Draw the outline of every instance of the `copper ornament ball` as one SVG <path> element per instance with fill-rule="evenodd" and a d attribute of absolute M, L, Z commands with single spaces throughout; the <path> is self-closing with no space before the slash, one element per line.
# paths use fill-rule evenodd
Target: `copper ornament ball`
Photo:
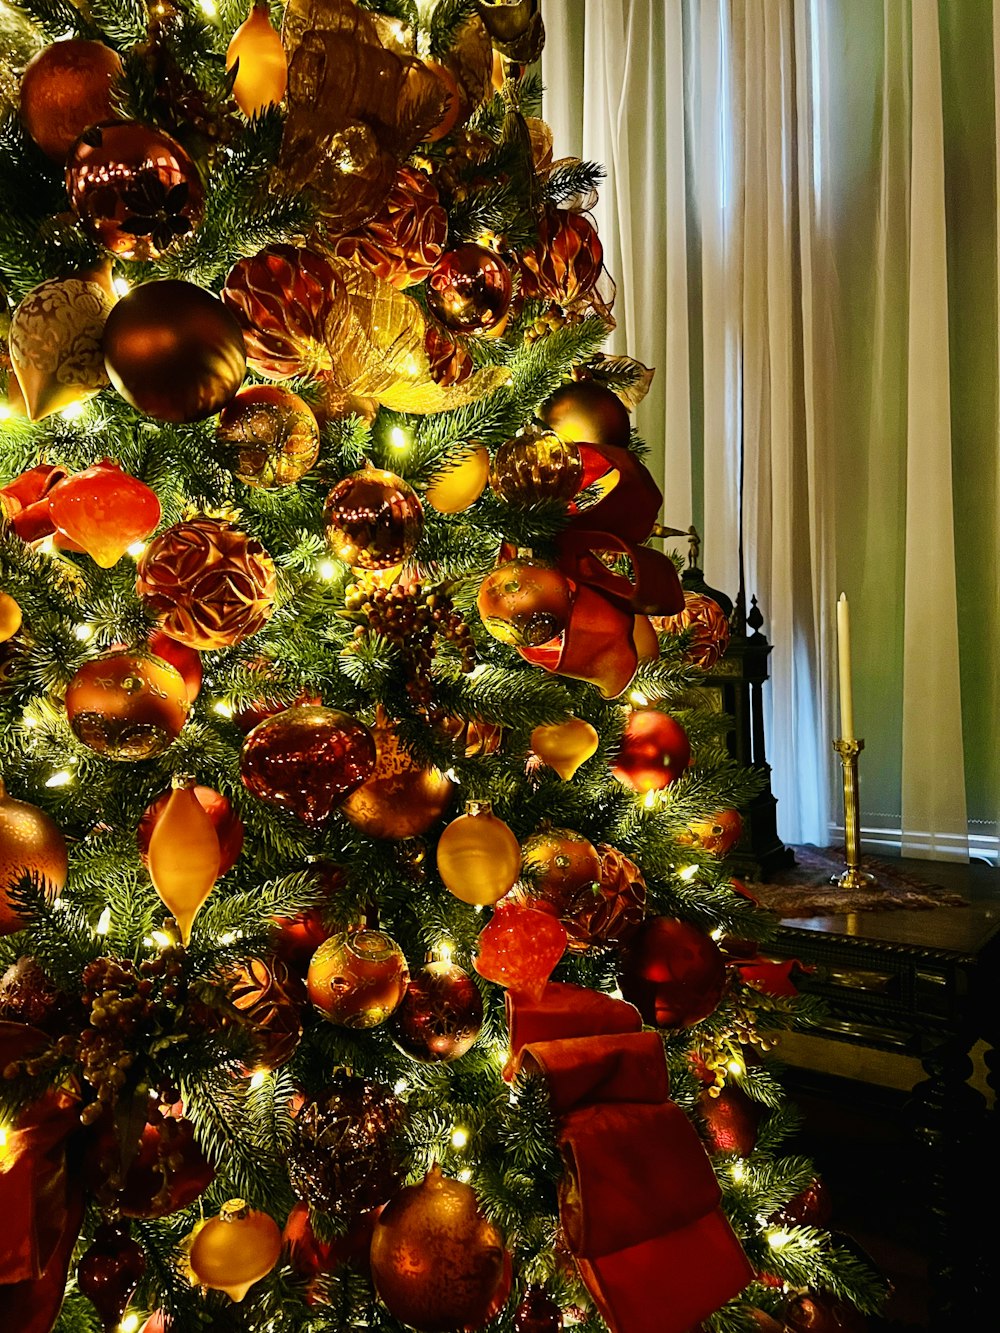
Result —
<path fill-rule="evenodd" d="M 114 112 L 112 89 L 123 68 L 117 52 L 98 41 L 74 38 L 54 42 L 36 54 L 25 68 L 20 87 L 20 114 L 26 130 L 46 155 L 61 165 L 79 137 L 87 127 L 112 119 Z"/>
<path fill-rule="evenodd" d="M 498 326 L 507 314 L 511 302 L 512 284 L 510 271 L 502 259 L 490 248 L 469 242 L 443 254 L 428 277 L 426 286 L 427 300 L 432 311 L 448 329 L 461 334 L 484 333 Z"/>
<path fill-rule="evenodd" d="M 426 964 L 412 976 L 402 1002 L 392 1017 L 390 1035 L 395 1045 L 408 1056 L 423 1063 L 444 1063 L 460 1058 L 473 1046 L 481 1030 L 483 1018 L 482 998 L 475 983 L 463 969 L 448 962 L 434 961 Z"/>
<path fill-rule="evenodd" d="M 716 1008 L 722 996 L 726 981 L 726 965 L 719 947 L 709 934 L 691 923 L 672 917 L 658 916 L 647 919 L 625 949 L 620 966 L 619 983 L 624 999 L 635 1005 L 647 1025 L 668 1028 L 690 1027 L 708 1017 Z"/>
<path fill-rule="evenodd" d="M 539 417 L 563 440 L 627 448 L 630 442 L 631 426 L 628 412 L 620 398 L 609 388 L 592 380 L 579 380 L 559 387 L 539 408 Z"/>
<path fill-rule="evenodd" d="M 411 557 L 417 548 L 423 531 L 424 520 L 421 502 L 407 482 L 390 471 L 367 467 L 339 481 L 328 494 L 324 510 L 327 540 L 334 555 L 351 567 L 372 570 L 388 569 Z"/>
<path fill-rule="evenodd" d="M 79 740 L 103 757 L 121 762 L 142 761 L 163 753 L 182 731 L 190 706 L 184 679 L 174 667 L 156 657 L 139 657 L 129 652 L 112 652 L 85 663 L 77 672 L 67 688 L 65 704 L 70 727 Z"/>
<path fill-rule="evenodd" d="M 333 1024 L 356 1029 L 368 1029 L 381 1025 L 393 1014 L 403 1000 L 409 979 L 407 963 L 399 946 L 384 932 L 376 930 L 359 930 L 352 933 L 333 936 L 320 945 L 310 962 L 306 979 L 308 995 L 315 1008 Z"/>
<path fill-rule="evenodd" d="M 240 390 L 221 412 L 216 435 L 223 462 L 241 482 L 264 489 L 276 489 L 296 483 L 315 465 L 320 445 L 318 422 L 310 407 L 297 395 L 282 386 L 254 385 Z"/>
<path fill-rule="evenodd" d="M 245 376 L 246 362 L 243 336 L 233 315 L 215 296 L 199 286 L 182 280 L 164 279 L 144 283 L 134 288 L 114 306 L 105 325 L 103 347 L 107 374 L 118 393 L 136 409 L 155 419 L 173 423 L 191 423 L 215 414 L 232 399 Z"/>
<path fill-rule="evenodd" d="M 54 898 L 66 883 L 68 866 L 67 847 L 62 832 L 48 814 L 36 806 L 10 796 L 0 779 L 0 935 L 11 934 L 24 928 L 26 922 L 9 898 L 9 892 L 26 873 L 37 876 L 48 897 Z"/>

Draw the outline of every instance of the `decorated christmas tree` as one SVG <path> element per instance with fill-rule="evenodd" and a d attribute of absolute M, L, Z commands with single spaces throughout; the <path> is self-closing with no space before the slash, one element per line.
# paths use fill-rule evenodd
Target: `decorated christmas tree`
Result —
<path fill-rule="evenodd" d="M 810 1020 L 790 973 L 759 952 L 771 922 L 732 875 L 729 858 L 758 777 L 735 763 L 698 683 L 727 645 L 728 622 L 713 600 L 685 593 L 662 539 L 663 502 L 629 415 L 650 382 L 645 366 L 604 354 L 614 297 L 588 210 L 601 170 L 554 154 L 533 70 L 545 34 L 536 3 L 299 0 L 238 10 L 236 0 L 34 0 L 6 11 L 0 142 L 0 274 L 6 299 L 3 423 L 0 427 L 0 1048 L 0 1327 L 7 1333 L 375 1330 L 662 1333 L 806 1327 L 877 1307 L 883 1283 L 850 1243 L 829 1231 L 829 1195 L 807 1159 L 782 1151 L 796 1125 L 769 1054 L 782 1027 Z"/>

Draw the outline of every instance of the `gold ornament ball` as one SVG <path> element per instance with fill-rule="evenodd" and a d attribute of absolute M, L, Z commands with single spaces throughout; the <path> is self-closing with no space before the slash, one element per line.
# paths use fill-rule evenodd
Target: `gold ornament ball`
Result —
<path fill-rule="evenodd" d="M 457 514 L 466 510 L 479 499 L 487 483 L 490 467 L 489 453 L 483 446 L 479 446 L 449 465 L 433 479 L 426 492 L 426 499 L 433 508 L 443 514 Z"/>
<path fill-rule="evenodd" d="M 276 489 L 297 483 L 316 463 L 320 446 L 319 427 L 312 410 L 300 397 L 284 387 L 273 385 L 255 385 L 240 390 L 221 411 L 216 437 L 222 449 L 223 461 L 241 482 L 264 489 Z"/>
<path fill-rule="evenodd" d="M 573 441 L 565 441 L 551 431 L 526 433 L 507 440 L 497 451 L 490 472 L 490 485 L 497 497 L 511 504 L 528 506 L 547 499 L 569 500 L 579 491 L 583 473 L 583 465 L 579 449 Z"/>
<path fill-rule="evenodd" d="M 46 155 L 61 165 L 80 135 L 87 127 L 112 118 L 115 113 L 111 90 L 122 70 L 121 60 L 115 51 L 98 41 L 75 38 L 55 42 L 35 55 L 25 68 L 20 87 L 20 110 L 25 129 Z"/>
<path fill-rule="evenodd" d="M 610 389 L 592 380 L 580 380 L 561 386 L 540 406 L 539 415 L 562 440 L 628 448 L 631 426 L 628 412 L 620 398 Z"/>
<path fill-rule="evenodd" d="M 38 807 L 11 797 L 0 779 L 0 936 L 20 931 L 27 924 L 9 900 L 9 891 L 26 874 L 37 876 L 49 896 L 54 898 L 66 883 L 68 864 L 66 843 L 62 833 L 53 820 Z"/>
<path fill-rule="evenodd" d="M 23 620 L 21 608 L 14 598 L 7 593 L 0 591 L 0 643 L 6 642 L 12 638 L 21 627 Z"/>
<path fill-rule="evenodd" d="M 339 810 L 355 828 L 371 838 L 398 840 L 423 834 L 441 819 L 451 802 L 455 784 L 437 768 L 423 767 L 401 746 L 394 728 L 387 722 L 379 722 L 372 728 L 376 746 L 376 765 L 372 776 L 346 798 Z"/>
<path fill-rule="evenodd" d="M 251 1287 L 275 1267 L 281 1252 L 282 1240 L 280 1228 L 268 1214 L 253 1210 L 241 1199 L 233 1199 L 223 1205 L 218 1216 L 209 1220 L 197 1231 L 190 1249 L 189 1262 L 192 1273 L 201 1286 L 223 1291 L 236 1303 L 241 1302 Z"/>
<path fill-rule="evenodd" d="M 367 466 L 338 482 L 328 494 L 324 510 L 327 540 L 334 555 L 352 567 L 370 570 L 387 569 L 411 557 L 418 546 L 423 530 L 423 510 L 419 499 L 406 481 L 390 471 Z"/>
<path fill-rule="evenodd" d="M 443 832 L 437 846 L 437 867 L 441 878 L 450 892 L 460 900 L 472 905 L 491 906 L 505 896 L 515 884 L 521 869 L 521 847 L 513 832 L 505 822 L 494 815 L 488 802 L 469 802 L 467 812 L 450 823 Z"/>
<path fill-rule="evenodd" d="M 409 981 L 409 972 L 404 955 L 394 940 L 382 931 L 364 929 L 331 937 L 320 945 L 309 964 L 306 981 L 310 1001 L 323 1016 L 336 1025 L 357 1029 L 369 1029 L 384 1023 L 401 1003 Z"/>
<path fill-rule="evenodd" d="M 123 762 L 146 760 L 164 752 L 182 731 L 190 706 L 185 681 L 178 670 L 164 661 L 154 657 L 139 657 L 127 651 L 116 651 L 85 663 L 77 672 L 67 688 L 65 702 L 70 727 L 80 741 L 105 758 Z"/>

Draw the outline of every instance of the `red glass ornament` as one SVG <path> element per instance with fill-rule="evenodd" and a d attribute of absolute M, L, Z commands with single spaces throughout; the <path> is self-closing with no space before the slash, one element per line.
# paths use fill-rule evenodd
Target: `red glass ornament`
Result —
<path fill-rule="evenodd" d="M 527 297 L 542 297 L 566 306 L 594 289 L 601 275 L 603 267 L 603 248 L 596 229 L 587 216 L 581 213 L 548 205 L 538 220 L 538 241 L 525 249 L 521 257 L 522 287 Z"/>
<path fill-rule="evenodd" d="M 256 797 L 270 804 L 293 811 L 309 828 L 317 829 L 323 826 L 343 799 L 371 776 L 376 762 L 376 744 L 369 728 L 346 713 L 316 705 L 295 706 L 259 724 L 248 734 L 241 751 L 241 771 L 243 782 Z"/>
<path fill-rule="evenodd" d="M 288 1215 L 283 1234 L 283 1240 L 287 1249 L 290 1266 L 300 1276 L 310 1278 L 323 1273 L 331 1273 L 346 1265 L 366 1273 L 370 1272 L 369 1256 L 372 1233 L 381 1208 L 376 1208 L 364 1213 L 350 1226 L 345 1234 L 326 1242 L 317 1238 L 311 1224 L 309 1205 L 304 1202 L 297 1202 Z M 307 1289 L 306 1300 L 311 1304 L 315 1299 Z"/>
<path fill-rule="evenodd" d="M 599 880 L 595 883 L 583 882 L 573 894 L 561 899 L 558 914 L 568 933 L 568 946 L 571 951 L 626 943 L 633 938 L 645 914 L 646 884 L 640 868 L 621 852 L 605 843 L 596 849 L 600 856 Z"/>
<path fill-rule="evenodd" d="M 831 1294 L 822 1292 L 809 1292 L 794 1296 L 781 1313 L 785 1329 L 790 1333 L 868 1333 L 872 1326 L 869 1320 L 854 1308 L 840 1301 Z"/>
<path fill-rule="evenodd" d="M 324 509 L 324 519 L 327 540 L 334 555 L 352 567 L 373 570 L 388 569 L 411 557 L 415 551 L 422 535 L 424 522 L 421 502 L 409 484 L 392 472 L 369 466 L 341 480 L 329 492 Z"/>
<path fill-rule="evenodd" d="M 512 283 L 509 269 L 496 253 L 485 246 L 469 243 L 443 254 L 428 278 L 426 288 L 428 304 L 441 323 L 454 332 L 469 334 L 486 332 L 499 324 L 507 314 L 511 301 Z"/>
<path fill-rule="evenodd" d="M 833 1206 L 828 1189 L 820 1177 L 816 1177 L 807 1187 L 770 1215 L 767 1222 L 774 1226 L 807 1226 L 821 1228 L 828 1226 L 833 1213 Z"/>
<path fill-rule="evenodd" d="M 619 750 L 612 764 L 612 771 L 619 780 L 636 792 L 643 793 L 664 788 L 681 776 L 691 762 L 691 747 L 685 730 L 675 719 L 656 709 L 634 709 L 628 717 Z"/>
<path fill-rule="evenodd" d="M 542 1286 L 533 1285 L 529 1288 L 514 1315 L 514 1333 L 561 1333 L 563 1322 L 560 1308 Z"/>
<path fill-rule="evenodd" d="M 527 839 L 522 848 L 522 878 L 527 892 L 551 906 L 556 915 L 561 917 L 570 904 L 581 891 L 596 888 L 601 876 L 601 861 L 598 852 L 588 840 L 574 830 L 564 829 L 548 829 L 535 834 Z"/>
<path fill-rule="evenodd" d="M 93 1304 L 106 1330 L 111 1331 L 120 1321 L 138 1284 L 146 1270 L 146 1257 L 140 1245 L 130 1235 L 126 1223 L 104 1223 L 97 1228 L 93 1243 L 82 1256 L 77 1267 L 77 1284 L 79 1289 Z"/>
<path fill-rule="evenodd" d="M 192 1122 L 179 1114 L 164 1114 L 153 1099 L 136 1151 L 122 1179 L 120 1172 L 122 1149 L 111 1116 L 88 1152 L 84 1167 L 89 1189 L 129 1218 L 161 1218 L 186 1207 L 202 1194 L 214 1180 L 215 1171 L 196 1142 Z"/>
<path fill-rule="evenodd" d="M 515 903 L 497 903 L 492 919 L 479 935 L 478 952 L 473 964 L 476 971 L 485 978 L 531 1000 L 539 999 L 546 983 L 565 952 L 568 934 L 562 923 L 549 913 Z"/>
<path fill-rule="evenodd" d="M 437 189 L 425 173 L 415 168 L 405 165 L 399 168 L 394 184 L 378 213 L 360 228 L 333 241 L 330 248 L 334 255 L 360 265 L 400 289 L 425 280 L 441 256 L 447 232 L 447 213 L 440 203 Z"/>
<path fill-rule="evenodd" d="M 429 322 L 425 334 L 425 351 L 428 358 L 430 376 L 439 384 L 445 387 L 449 387 L 462 383 L 473 374 L 475 367 L 471 356 L 467 350 L 447 336 L 441 328 Z"/>
<path fill-rule="evenodd" d="M 743 1090 L 730 1080 L 713 1096 L 714 1089 L 703 1089 L 698 1095 L 699 1131 L 709 1151 L 714 1154 L 726 1154 L 749 1155 L 756 1146 L 758 1129 L 762 1114 L 760 1105 L 752 1100 Z"/>
<path fill-rule="evenodd" d="M 193 703 L 200 692 L 203 675 L 201 656 L 196 650 L 172 638 L 161 630 L 155 630 L 149 635 L 148 644 L 150 652 L 175 668 L 181 675 L 184 681 L 188 699 Z"/>
<path fill-rule="evenodd" d="M 619 982 L 624 998 L 636 1006 L 646 1024 L 671 1028 L 689 1027 L 701 1021 L 714 1011 L 721 998 L 726 980 L 725 962 L 716 942 L 700 928 L 676 918 L 661 916 L 647 919 L 624 951 L 619 976 Z"/>
<path fill-rule="evenodd" d="M 144 540 L 154 531 L 160 520 L 161 506 L 155 493 L 140 480 L 123 472 L 118 464 L 109 459 L 104 460 L 57 483 L 49 494 L 50 514 L 58 532 L 68 538 L 103 568 L 111 568 L 134 542 Z"/>
<path fill-rule="evenodd" d="M 562 633 L 569 619 L 571 608 L 571 594 L 568 582 L 559 571 L 532 560 L 516 559 L 503 564 L 486 576 L 479 588 L 477 607 L 484 626 L 492 636 L 504 643 L 517 647 L 536 647 L 547 643 Z"/>
<path fill-rule="evenodd" d="M 220 854 L 219 878 L 232 869 L 241 853 L 244 842 L 244 827 L 241 819 L 227 797 L 209 787 L 197 785 L 192 789 L 199 803 L 209 816 L 219 840 Z M 169 800 L 172 792 L 163 792 L 144 812 L 137 828 L 137 838 L 140 856 L 144 865 L 148 864 L 149 843 L 153 831 Z"/>
<path fill-rule="evenodd" d="M 248 366 L 261 375 L 278 380 L 295 376 L 310 377 L 331 366 L 325 335 L 326 320 L 342 283 L 332 262 L 312 250 L 278 243 L 238 262 L 229 274 L 221 298 L 237 319 L 244 336 Z"/>
<path fill-rule="evenodd" d="M 305 986 L 281 959 L 271 957 L 248 959 L 225 968 L 222 974 L 224 1012 L 250 1039 L 252 1056 L 241 1068 L 246 1076 L 260 1069 L 273 1071 L 289 1061 L 302 1037 L 302 1013 L 306 1000 Z"/>
<path fill-rule="evenodd" d="M 393 1016 L 390 1034 L 395 1045 L 406 1054 L 421 1062 L 434 1063 L 452 1061 L 464 1055 L 476 1041 L 483 1022 L 483 1004 L 478 988 L 465 971 L 452 963 L 436 961 L 425 965 L 411 977 L 401 1004 Z"/>

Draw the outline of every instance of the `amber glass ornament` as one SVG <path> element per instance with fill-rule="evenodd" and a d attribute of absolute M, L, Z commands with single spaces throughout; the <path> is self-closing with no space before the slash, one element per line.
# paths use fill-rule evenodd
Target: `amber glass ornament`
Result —
<path fill-rule="evenodd" d="M 191 789 L 195 797 L 211 821 L 218 841 L 220 854 L 219 878 L 228 873 L 234 866 L 242 850 L 244 841 L 244 825 L 228 798 L 211 788 L 196 784 Z M 137 841 L 141 861 L 147 865 L 151 837 L 172 796 L 172 792 L 165 792 L 144 811 L 137 828 Z"/>
<path fill-rule="evenodd" d="M 66 162 L 66 185 L 70 201 L 88 232 L 117 258 L 156 262 L 193 233 L 204 214 L 204 192 L 197 168 L 182 146 L 167 134 L 136 121 L 112 120 L 87 128 L 73 147 Z"/>
<path fill-rule="evenodd" d="M 395 1045 L 411 1058 L 424 1063 L 442 1063 L 458 1059 L 470 1049 L 478 1037 L 483 1022 L 483 1003 L 476 984 L 463 969 L 449 962 L 433 961 L 426 964 L 411 977 L 403 1000 L 392 1017 L 390 1035 Z"/>
<path fill-rule="evenodd" d="M 248 365 L 260 375 L 279 380 L 295 376 L 312 377 L 331 368 L 325 333 L 334 293 L 343 288 L 335 264 L 314 251 L 290 245 L 274 245 L 239 261 L 230 272 L 222 292 L 222 301 L 235 317 L 244 335 Z"/>
<path fill-rule="evenodd" d="M 202 515 L 173 525 L 153 540 L 137 562 L 136 591 L 168 635 L 199 651 L 217 650 L 240 643 L 261 629 L 273 611 L 276 578 L 273 561 L 261 544 L 228 521 Z"/>
<path fill-rule="evenodd" d="M 689 633 L 690 640 L 684 656 L 705 670 L 711 669 L 725 653 L 730 641 L 730 626 L 726 614 L 716 601 L 702 594 L 684 591 L 685 609 L 675 616 L 654 617 L 653 622 L 656 629 L 674 634 Z"/>
<path fill-rule="evenodd" d="M 776 1227 L 799 1226 L 824 1227 L 829 1224 L 833 1215 L 833 1205 L 828 1188 L 823 1180 L 817 1175 L 808 1186 L 790 1199 L 768 1217 L 768 1224 Z"/>
<path fill-rule="evenodd" d="M 122 72 L 121 60 L 115 51 L 99 41 L 72 38 L 54 42 L 33 57 L 25 68 L 20 85 L 20 114 L 26 130 L 46 155 L 61 166 L 77 139 L 88 127 L 114 118 L 113 86 Z"/>
<path fill-rule="evenodd" d="M 530 739 L 531 748 L 541 761 L 556 772 L 563 781 L 570 781 L 579 767 L 595 754 L 599 745 L 599 734 L 591 724 L 580 718 L 572 718 L 563 723 L 539 725 L 532 731 Z"/>
<path fill-rule="evenodd" d="M 221 856 L 219 840 L 212 820 L 195 794 L 193 778 L 175 778 L 172 792 L 151 833 L 147 861 L 150 876 L 157 893 L 177 923 L 183 944 L 187 947 L 196 915 L 207 899 L 220 874 Z"/>
<path fill-rule="evenodd" d="M 127 651 L 114 651 L 85 663 L 71 680 L 66 693 L 66 708 L 70 727 L 79 740 L 100 755 L 116 761 L 131 762 L 152 758 L 166 750 L 183 728 L 190 706 L 183 678 L 175 668 L 155 657 L 139 657 Z"/>
<path fill-rule="evenodd" d="M 0 643 L 4 643 L 10 640 L 21 628 L 23 621 L 22 611 L 15 599 L 6 592 L 0 591 Z"/>
<path fill-rule="evenodd" d="M 333 936 L 320 945 L 310 962 L 306 978 L 309 999 L 317 1010 L 332 1023 L 354 1029 L 369 1029 L 383 1024 L 399 1006 L 406 992 L 409 976 L 406 960 L 398 944 L 382 931 L 364 929 Z"/>
<path fill-rule="evenodd" d="M 483 801 L 469 801 L 465 813 L 448 824 L 438 841 L 436 857 L 438 872 L 449 891 L 462 901 L 473 905 L 488 906 L 497 902 L 508 893 L 517 880 L 521 865 L 521 848 L 515 835 L 506 823 L 493 814 L 491 804 Z"/>
<path fill-rule="evenodd" d="M 421 1183 L 400 1189 L 378 1216 L 372 1236 L 371 1267 L 376 1292 L 394 1318 L 423 1333 L 452 1333 L 456 1330 L 479 1330 L 493 1314 L 496 1299 L 504 1284 L 506 1254 L 502 1236 L 480 1211 L 475 1191 L 467 1184 L 444 1177 L 436 1163 Z"/>
<path fill-rule="evenodd" d="M 527 297 L 541 297 L 567 307 L 594 289 L 603 272 L 603 248 L 593 223 L 582 213 L 549 205 L 544 210 L 538 222 L 538 240 L 521 254 L 522 283 Z"/>
<path fill-rule="evenodd" d="M 461 384 L 471 377 L 475 369 L 471 355 L 465 347 L 447 335 L 441 327 L 433 323 L 428 323 L 425 331 L 424 347 L 428 360 L 428 371 L 435 383 L 443 387 L 450 387 Z"/>
<path fill-rule="evenodd" d="M 619 981 L 623 997 L 636 1006 L 647 1025 L 669 1028 L 686 1028 L 694 1025 L 713 1013 L 722 995 L 726 979 L 725 961 L 712 937 L 693 924 L 671 917 L 660 916 L 647 919 L 627 947 L 622 957 Z"/>
<path fill-rule="evenodd" d="M 742 818 L 738 810 L 730 806 L 717 812 L 710 818 L 692 821 L 685 832 L 679 835 L 678 840 L 683 845 L 692 845 L 721 857 L 729 854 L 739 841 L 742 834 Z"/>
<path fill-rule="evenodd" d="M 108 268 L 95 268 L 44 281 L 27 293 L 12 314 L 8 336 L 10 360 L 29 420 L 37 421 L 65 408 L 86 402 L 109 383 L 102 346 L 106 322 L 115 302 Z"/>
<path fill-rule="evenodd" d="M 253 1 L 248 17 L 233 35 L 226 52 L 226 69 L 230 70 L 238 61 L 239 65 L 233 85 L 233 96 L 241 110 L 248 118 L 258 115 L 268 107 L 281 102 L 285 95 L 288 79 L 287 58 L 280 36 L 271 24 L 267 2 Z"/>
<path fill-rule="evenodd" d="M 244 483 L 264 489 L 276 489 L 296 483 L 314 466 L 318 457 L 320 444 L 318 423 L 310 407 L 297 395 L 281 386 L 255 385 L 240 390 L 221 412 L 216 435 L 225 465 Z"/>
<path fill-rule="evenodd" d="M 427 279 L 427 299 L 429 307 L 445 327 L 457 333 L 470 334 L 487 332 L 500 323 L 507 313 L 511 301 L 512 287 L 510 271 L 497 254 L 487 247 L 471 242 L 443 254 Z"/>
<path fill-rule="evenodd" d="M 387 1086 L 345 1073 L 338 1073 L 320 1096 L 306 1100 L 294 1116 L 287 1161 L 291 1186 L 301 1200 L 349 1225 L 366 1212 L 383 1204 L 399 1188 L 406 1176 L 405 1133 L 408 1118 L 406 1106 Z"/>
<path fill-rule="evenodd" d="M 383 717 L 378 717 L 373 730 L 377 757 L 373 774 L 341 803 L 341 812 L 352 825 L 368 837 L 397 840 L 422 834 L 439 822 L 451 803 L 454 792 L 453 782 L 437 768 L 423 766 L 402 747 L 393 725 Z"/>
<path fill-rule="evenodd" d="M 92 466 L 65 478 L 54 486 L 48 496 L 50 514 L 58 532 L 67 537 L 103 568 L 112 568 L 133 543 L 149 537 L 160 521 L 161 507 L 156 494 L 140 480 L 123 472 L 118 464 L 108 458 Z"/>
<path fill-rule="evenodd" d="M 309 828 L 321 828 L 344 798 L 372 776 L 376 761 L 375 741 L 368 727 L 346 713 L 318 705 L 297 705 L 263 721 L 248 734 L 241 753 L 241 773 L 244 784 L 262 801 L 293 811 Z"/>
<path fill-rule="evenodd" d="M 26 923 L 10 900 L 10 891 L 24 875 L 36 876 L 48 897 L 55 898 L 65 885 L 68 868 L 67 846 L 63 835 L 51 817 L 35 805 L 12 798 L 0 778 L 0 935 L 7 935 L 23 929 Z"/>
<path fill-rule="evenodd" d="M 721 1089 L 702 1089 L 697 1098 L 698 1128 L 701 1136 L 711 1154 L 734 1154 L 745 1157 L 755 1149 L 762 1113 L 760 1104 L 754 1101 L 733 1081 L 729 1080 Z"/>
<path fill-rule="evenodd" d="M 304 985 L 278 957 L 254 958 L 226 967 L 222 973 L 224 989 L 223 1003 L 225 1011 L 249 1037 L 252 1058 L 242 1066 L 247 1075 L 258 1069 L 275 1070 L 288 1061 L 298 1047 L 302 1034 L 301 1014 L 306 998 Z"/>
<path fill-rule="evenodd" d="M 113 309 L 105 326 L 103 346 L 106 370 L 117 392 L 136 409 L 160 421 L 183 423 L 197 422 L 219 411 L 235 395 L 245 375 L 246 360 L 243 336 L 235 319 L 218 298 L 194 283 L 164 278 L 135 286 Z"/>
<path fill-rule="evenodd" d="M 195 1279 L 201 1286 L 223 1291 L 235 1302 L 241 1302 L 251 1287 L 273 1270 L 280 1255 L 282 1243 L 281 1232 L 276 1223 L 268 1214 L 253 1210 L 241 1199 L 233 1199 L 223 1205 L 218 1216 L 210 1219 L 197 1230 L 190 1248 L 189 1265 Z"/>
<path fill-rule="evenodd" d="M 335 557 L 354 567 L 371 570 L 387 569 L 411 557 L 419 544 L 424 522 L 421 501 L 406 481 L 389 471 L 368 466 L 335 484 L 327 496 L 323 514 L 327 541 Z"/>
<path fill-rule="evenodd" d="M 493 637 L 506 644 L 517 647 L 537 647 L 558 636 L 565 628 L 570 616 L 571 596 L 569 584 L 560 571 L 531 560 L 519 558 L 507 562 L 488 574 L 481 584 L 477 598 L 477 606 L 485 628 Z"/>
<path fill-rule="evenodd" d="M 561 386 L 540 407 L 539 416 L 562 440 L 627 447 L 630 441 L 631 425 L 628 412 L 620 398 L 610 389 L 592 380 L 580 380 Z"/>
<path fill-rule="evenodd" d="M 549 978 L 566 951 L 568 936 L 564 925 L 550 912 L 507 900 L 497 904 L 491 920 L 479 935 L 474 969 L 485 978 L 531 1000 L 539 1000 Z"/>
<path fill-rule="evenodd" d="M 689 766 L 691 759 L 691 747 L 685 730 L 674 718 L 653 708 L 631 710 L 628 717 L 620 746 L 612 764 L 612 771 L 619 780 L 636 792 L 644 793 L 662 789 L 678 779 Z"/>
<path fill-rule="evenodd" d="M 482 446 L 477 446 L 461 456 L 457 461 L 448 463 L 443 470 L 434 477 L 425 494 L 426 501 L 437 511 L 444 514 L 455 514 L 464 512 L 477 501 L 485 488 L 489 474 L 490 462 L 488 451 Z"/>
<path fill-rule="evenodd" d="M 151 632 L 148 639 L 149 651 L 177 669 L 183 677 L 189 701 L 193 703 L 199 695 L 202 683 L 203 673 L 200 654 L 195 650 L 183 644 L 157 629 Z"/>
<path fill-rule="evenodd" d="M 792 1296 L 781 1311 L 781 1333 L 874 1333 L 872 1322 L 857 1309 L 829 1292 L 815 1291 L 805 1291 Z"/>
<path fill-rule="evenodd" d="M 447 213 L 440 203 L 437 189 L 425 173 L 409 165 L 399 167 L 392 189 L 378 212 L 361 227 L 330 242 L 331 252 L 338 257 L 361 265 L 400 290 L 426 279 L 442 254 L 447 233 Z"/>
<path fill-rule="evenodd" d="M 141 1246 L 130 1236 L 127 1223 L 101 1223 L 96 1230 L 93 1242 L 79 1260 L 76 1273 L 78 1289 L 94 1306 L 105 1330 L 109 1332 L 117 1327 L 146 1269 L 147 1261 Z"/>
<path fill-rule="evenodd" d="M 569 500 L 579 491 L 583 473 L 582 459 L 577 445 L 571 441 L 564 441 L 551 431 L 528 431 L 506 441 L 497 451 L 490 470 L 490 485 L 496 495 L 506 502 L 526 507 L 544 500 Z"/>
<path fill-rule="evenodd" d="M 513 1328 L 515 1333 L 561 1333 L 564 1325 L 560 1308 L 542 1287 L 533 1284 L 528 1290 L 515 1312 Z"/>

